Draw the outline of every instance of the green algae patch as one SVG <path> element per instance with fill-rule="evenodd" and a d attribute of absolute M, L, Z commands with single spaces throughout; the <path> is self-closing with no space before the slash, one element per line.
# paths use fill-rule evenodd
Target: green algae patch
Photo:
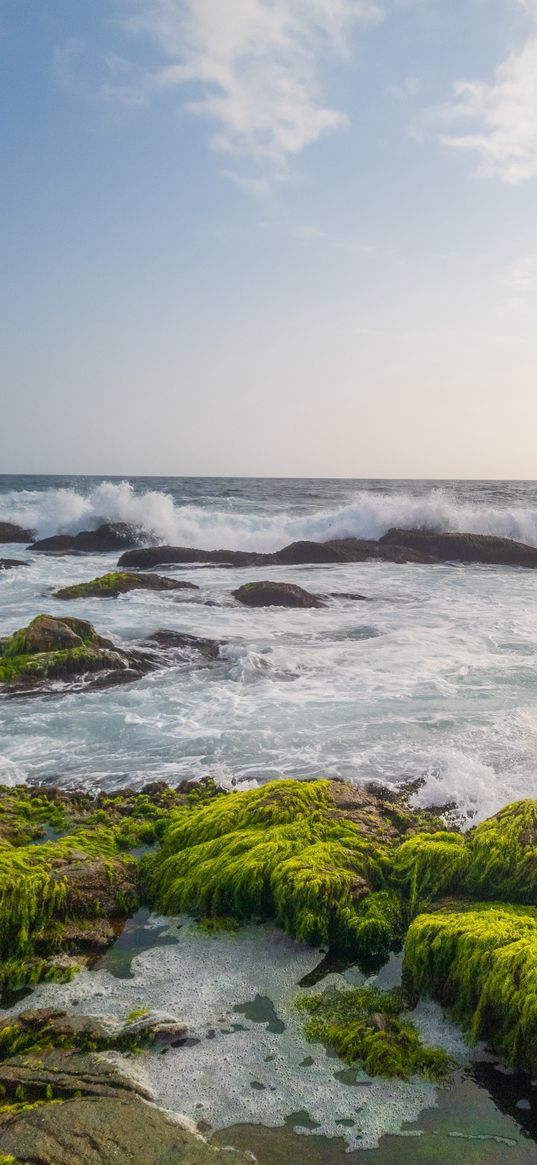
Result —
<path fill-rule="evenodd" d="M 188 912 L 209 919 L 273 919 L 297 940 L 312 944 L 328 943 L 338 949 L 353 951 L 359 959 L 385 957 L 398 938 L 402 909 L 395 893 L 386 885 L 387 847 L 335 807 L 329 781 L 306 782 L 281 780 L 258 789 L 235 793 L 192 809 L 173 812 L 159 852 L 144 862 L 150 900 L 164 913 Z"/>
<path fill-rule="evenodd" d="M 418 916 L 408 930 L 405 946 L 404 983 L 410 996 L 431 995 L 446 1007 L 452 1018 L 460 1024 L 472 1042 L 483 1039 L 510 1064 L 533 1074 L 537 1074 L 537 909 L 500 903 L 463 903 Z"/>
<path fill-rule="evenodd" d="M 412 918 L 415 914 L 426 908 L 435 900 L 448 894 L 459 892 L 466 882 L 469 861 L 466 839 L 457 833 L 441 831 L 434 834 L 419 834 L 407 840 L 399 847 L 394 856 L 393 871 L 395 876 L 401 880 L 408 917 Z"/>
<path fill-rule="evenodd" d="M 469 867 L 465 887 L 467 893 L 473 897 L 532 904 L 537 903 L 537 801 L 527 799 L 510 804 L 480 825 L 467 836 Z"/>
<path fill-rule="evenodd" d="M 53 597 L 59 600 L 70 600 L 91 597 L 117 598 L 122 594 L 126 594 L 136 590 L 167 591 L 182 589 L 194 590 L 198 589 L 194 584 L 174 579 L 164 578 L 156 574 L 138 574 L 129 572 L 115 571 L 88 581 L 63 588 L 53 593 Z"/>
<path fill-rule="evenodd" d="M 425 1047 L 414 1024 L 406 1016 L 403 995 L 398 989 L 386 993 L 369 985 L 353 989 L 327 988 L 324 992 L 303 997 L 297 1001 L 297 1008 L 308 1013 L 305 1030 L 308 1040 L 322 1042 L 336 1051 L 338 1055 L 350 1065 L 360 1066 L 371 1076 L 407 1078 L 416 1075 L 421 1075 L 432 1081 L 443 1082 L 449 1074 L 451 1065 L 448 1056 L 442 1049 Z"/>

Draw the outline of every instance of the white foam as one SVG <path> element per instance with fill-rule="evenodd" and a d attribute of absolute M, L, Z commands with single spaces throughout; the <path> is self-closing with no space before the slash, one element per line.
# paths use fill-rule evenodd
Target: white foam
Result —
<path fill-rule="evenodd" d="M 423 1080 L 392 1081 L 358 1075 L 353 1086 L 336 1077 L 345 1066 L 320 1046 L 305 1041 L 302 1016 L 294 1009 L 299 980 L 316 966 L 322 953 L 304 948 L 270 927 L 246 928 L 236 935 L 203 936 L 185 919 L 176 946 L 152 948 L 133 960 L 134 979 L 117 979 L 105 972 L 83 972 L 68 985 L 42 984 L 32 996 L 32 1006 L 76 1006 L 79 1012 L 125 1017 L 138 1006 L 168 1010 L 188 1023 L 190 1034 L 201 1041 L 196 1046 L 143 1057 L 144 1078 L 162 1107 L 196 1121 L 203 1120 L 220 1129 L 239 1123 L 253 1123 L 281 1127 L 292 1114 L 305 1110 L 318 1125 L 313 1131 L 297 1126 L 298 1132 L 345 1138 L 350 1148 L 375 1146 L 384 1133 L 398 1133 L 405 1122 L 416 1120 L 422 1110 L 436 1104 L 436 1088 Z M 443 1020 L 437 1007 L 429 1004 L 420 1019 L 430 1038 L 444 1041 L 450 1052 L 466 1060 L 468 1052 L 461 1040 Z M 270 999 L 286 1030 L 277 1033 L 235 1011 L 235 1006 L 254 1001 L 257 995 Z M 354 1128 L 345 1128 L 336 1121 L 355 1118 Z M 340 976 L 332 975 L 325 982 L 344 983 Z M 304 1059 L 314 1059 L 310 1067 L 303 1064 Z"/>
<path fill-rule="evenodd" d="M 222 507 L 222 499 L 215 498 L 215 505 L 177 504 L 168 492 L 156 490 L 136 491 L 128 481 L 118 482 L 105 481 L 85 493 L 65 488 L 52 488 L 42 491 L 11 491 L 0 496 L 0 518 L 35 528 L 41 538 L 58 532 L 71 533 L 96 526 L 102 520 L 123 521 L 142 527 L 158 542 L 212 549 L 274 550 L 293 540 L 355 537 L 376 539 L 393 526 L 430 528 L 439 531 L 463 531 L 501 535 L 537 546 L 537 508 L 526 505 L 491 505 L 458 502 L 446 489 L 433 488 L 421 497 L 401 489 L 388 494 L 366 490 L 356 490 L 350 502 L 337 508 L 298 515 L 294 512 L 260 512 L 254 508 L 231 509 Z"/>

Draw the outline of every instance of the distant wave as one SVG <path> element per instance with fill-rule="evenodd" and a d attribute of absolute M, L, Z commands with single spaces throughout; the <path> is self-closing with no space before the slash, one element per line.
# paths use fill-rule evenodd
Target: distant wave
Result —
<path fill-rule="evenodd" d="M 456 502 L 447 491 L 436 488 L 420 498 L 404 492 L 388 495 L 371 491 L 358 491 L 349 503 L 331 511 L 321 510 L 308 514 L 278 513 L 223 509 L 218 507 L 208 508 L 193 504 L 177 505 L 169 494 L 155 490 L 137 493 L 127 481 L 121 483 L 103 482 L 86 494 L 64 488 L 53 488 L 43 491 L 12 491 L 0 496 L 0 518 L 35 528 L 41 538 L 57 532 L 73 533 L 94 527 L 104 520 L 129 522 L 146 530 L 153 541 L 210 549 L 223 548 L 253 550 L 274 550 L 294 540 L 307 539 L 322 541 L 335 538 L 354 537 L 376 539 L 393 526 L 408 528 L 424 527 L 438 531 L 462 531 L 500 535 L 537 546 L 537 509 L 523 506 L 497 507 Z"/>

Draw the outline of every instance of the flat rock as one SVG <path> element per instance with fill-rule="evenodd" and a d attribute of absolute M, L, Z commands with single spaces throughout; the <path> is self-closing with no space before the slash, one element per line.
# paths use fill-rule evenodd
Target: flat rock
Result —
<path fill-rule="evenodd" d="M 431 556 L 438 561 L 457 561 L 467 563 L 516 566 L 531 568 L 537 568 L 537 548 L 510 539 L 487 535 L 455 532 L 439 533 L 422 530 L 408 530 L 392 528 L 379 540 L 379 546 L 384 549 L 392 546 L 409 549 L 418 553 Z"/>
<path fill-rule="evenodd" d="M 325 605 L 319 597 L 292 583 L 265 580 L 245 584 L 232 592 L 237 601 L 247 606 L 254 607 L 261 607 L 274 606 L 296 608 L 319 608 Z"/>
<path fill-rule="evenodd" d="M 0 543 L 13 543 L 17 542 L 26 543 L 30 542 L 34 536 L 34 531 L 22 527 L 16 524 L 0 521 Z"/>
<path fill-rule="evenodd" d="M 117 565 L 121 568 L 149 569 L 158 566 L 195 563 L 206 563 L 224 566 L 251 566 L 266 561 L 267 555 L 241 551 L 221 550 L 208 551 L 200 549 L 168 546 L 150 546 L 128 551 L 121 555 Z"/>
<path fill-rule="evenodd" d="M 0 571 L 14 569 L 18 567 L 26 566 L 28 565 L 28 561 L 14 559 L 4 558 L 0 558 Z"/>
<path fill-rule="evenodd" d="M 88 597 L 117 598 L 121 595 L 137 590 L 144 590 L 158 592 L 184 590 L 200 590 L 196 585 L 187 581 L 161 577 L 157 574 L 150 573 L 144 574 L 116 571 L 86 582 L 65 587 L 53 593 L 53 597 L 59 600 L 70 600 Z"/>
<path fill-rule="evenodd" d="M 203 1139 L 133 1093 L 129 1095 L 104 1097 L 88 1095 L 67 1100 L 61 1104 L 46 1104 L 12 1114 L 0 1114 L 0 1152 L 15 1158 L 15 1162 L 31 1162 L 36 1165 L 154 1165 L 239 1165 L 253 1161 L 250 1155 L 235 1151 L 213 1149 Z"/>

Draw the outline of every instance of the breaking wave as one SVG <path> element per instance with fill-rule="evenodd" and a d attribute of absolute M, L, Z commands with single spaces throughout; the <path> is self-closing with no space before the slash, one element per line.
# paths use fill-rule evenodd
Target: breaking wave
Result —
<path fill-rule="evenodd" d="M 356 490 L 346 504 L 304 513 L 304 508 L 260 507 L 247 502 L 246 491 L 231 502 L 213 495 L 210 506 L 191 500 L 179 501 L 169 492 L 153 489 L 137 491 L 128 480 L 120 483 L 105 481 L 83 493 L 71 488 L 49 488 L 45 490 L 12 490 L 0 495 L 0 518 L 36 529 L 39 537 L 93 528 L 103 521 L 124 521 L 144 529 L 150 541 L 212 549 L 274 550 L 294 540 L 307 539 L 322 541 L 334 538 L 354 537 L 376 539 L 393 526 L 499 535 L 537 546 L 537 506 L 512 504 L 502 505 L 473 504 L 455 499 L 448 490 L 432 488 L 421 496 L 399 490 L 388 493 L 372 489 Z"/>

